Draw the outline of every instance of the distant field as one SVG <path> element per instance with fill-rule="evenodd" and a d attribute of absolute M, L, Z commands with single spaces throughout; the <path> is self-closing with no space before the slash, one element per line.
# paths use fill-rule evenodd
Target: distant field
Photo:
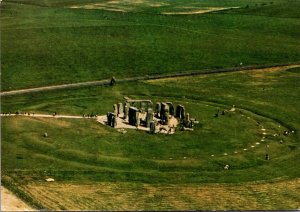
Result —
<path fill-rule="evenodd" d="M 276 0 L 271 1 L 261 0 L 249 1 L 245 0 L 211 1 L 189 1 L 185 0 L 171 1 L 154 1 L 150 0 L 130 1 L 102 1 L 98 0 L 84 1 L 60 1 L 54 0 L 42 1 L 32 0 L 28 1 L 14 0 L 8 0 L 1 3 L 1 84 L 2 90 L 9 90 L 65 83 L 104 79 L 114 76 L 121 78 L 127 76 L 152 75 L 166 73 L 184 72 L 191 70 L 202 70 L 212 68 L 233 67 L 243 65 L 269 64 L 291 62 L 300 60 L 300 25 L 298 9 L 300 5 L 300 1 L 288 1 Z M 212 10 L 224 8 L 228 10 L 192 15 L 165 15 L 162 13 L 174 13 Z M 85 5 L 99 5 L 94 9 L 87 9 Z M 124 8 L 125 11 L 110 11 Z"/>
<path fill-rule="evenodd" d="M 12 97 L 2 97 L 2 112 L 22 111 L 29 112 L 71 114 L 77 115 L 91 113 L 104 114 L 112 109 L 112 104 L 122 100 L 123 96 L 152 99 L 153 101 L 168 100 L 184 104 L 192 117 L 196 117 L 201 123 L 195 127 L 195 132 L 179 132 L 174 135 L 153 135 L 133 130 L 123 134 L 114 129 L 100 125 L 92 120 L 51 119 L 28 117 L 2 117 L 2 181 L 7 187 L 16 189 L 19 194 L 33 204 L 50 209 L 101 209 L 106 210 L 151 209 L 155 210 L 221 209 L 273 209 L 296 209 L 300 207 L 298 182 L 300 175 L 298 167 L 300 150 L 299 124 L 299 101 L 296 101 L 299 93 L 299 68 L 274 68 L 236 73 L 229 73 L 169 79 L 154 80 L 122 84 L 112 87 L 106 86 L 72 90 L 44 92 Z M 213 117 L 217 110 L 229 109 L 233 103 L 238 108 L 235 114 Z M 57 181 L 53 184 L 46 184 L 45 179 L 51 177 Z M 282 135 L 284 130 L 295 131 L 287 136 Z M 224 164 L 230 164 L 230 170 L 224 170 Z M 270 154 L 270 161 L 265 160 L 265 153 Z M 49 138 L 42 137 L 44 132 L 48 132 Z M 119 205 L 112 204 L 116 199 Z M 64 201 L 56 197 L 65 197 Z M 80 189 L 81 193 L 73 192 Z"/>

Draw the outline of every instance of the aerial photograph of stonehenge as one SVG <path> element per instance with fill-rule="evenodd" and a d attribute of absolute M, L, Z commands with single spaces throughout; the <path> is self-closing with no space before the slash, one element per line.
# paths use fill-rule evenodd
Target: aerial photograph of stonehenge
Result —
<path fill-rule="evenodd" d="M 1 69 L 0 103 L 1 133 L 1 211 L 228 211 L 300 211 L 300 85 L 300 0 L 83 0 L 0 0 L 0 43 Z"/>

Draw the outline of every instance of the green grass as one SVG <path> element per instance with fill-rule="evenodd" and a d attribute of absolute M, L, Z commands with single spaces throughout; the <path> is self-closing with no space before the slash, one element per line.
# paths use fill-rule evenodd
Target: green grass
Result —
<path fill-rule="evenodd" d="M 123 96 L 152 99 L 153 101 L 168 100 L 185 105 L 192 117 L 196 117 L 201 123 L 195 127 L 195 132 L 179 132 L 172 136 L 160 135 L 153 135 L 130 129 L 126 134 L 122 134 L 113 129 L 99 124 L 91 120 L 58 120 L 28 117 L 2 117 L 2 169 L 4 175 L 15 176 L 26 176 L 28 180 L 37 179 L 50 175 L 61 181 L 76 181 L 80 182 L 101 181 L 115 182 L 114 181 L 157 183 L 186 183 L 223 182 L 230 183 L 263 180 L 269 180 L 281 177 L 299 177 L 299 170 L 295 168 L 299 162 L 299 113 L 296 109 L 299 103 L 296 99 L 299 92 L 296 84 L 300 75 L 289 70 L 283 71 L 260 73 L 253 72 L 217 74 L 204 76 L 120 84 L 114 87 L 107 86 L 72 90 L 44 92 L 26 95 L 2 98 L 2 111 L 20 111 L 40 113 L 51 113 L 55 111 L 59 114 L 71 114 L 75 115 L 91 113 L 104 114 L 111 109 L 112 104 L 122 100 Z M 215 117 L 216 111 L 230 108 L 233 103 L 240 109 L 235 114 Z M 265 141 L 261 142 L 262 134 L 258 123 L 268 130 Z M 295 130 L 296 133 L 289 136 L 282 136 L 284 129 Z M 268 151 L 271 157 L 270 161 L 264 161 L 267 144 L 271 145 Z M 231 165 L 230 176 L 223 170 L 223 166 L 228 163 Z M 259 141 L 260 145 L 252 149 L 249 147 Z M 49 134 L 48 138 L 43 137 L 44 132 Z M 275 132 L 282 135 L 278 137 L 274 137 Z M 278 143 L 283 139 L 283 144 Z M 244 147 L 249 150 L 244 152 Z"/>
<path fill-rule="evenodd" d="M 99 124 L 91 120 L 63 120 L 28 117 L 2 117 L 2 140 L 1 144 L 2 154 L 2 175 L 10 186 L 33 204 L 49 208 L 63 207 L 39 198 L 32 202 L 32 196 L 27 193 L 33 191 L 30 186 L 39 185 L 38 189 L 42 189 L 45 177 L 53 177 L 62 188 L 55 187 L 55 193 L 64 191 L 63 185 L 77 185 L 99 183 L 105 183 L 110 186 L 116 183 L 126 183 L 130 187 L 137 185 L 150 185 L 154 188 L 171 185 L 176 189 L 181 189 L 186 184 L 193 186 L 203 185 L 208 186 L 212 183 L 225 183 L 225 185 L 240 185 L 244 190 L 235 191 L 233 186 L 232 195 L 240 194 L 247 199 L 256 198 L 257 206 L 246 205 L 237 202 L 227 205 L 220 200 L 220 208 L 267 208 L 271 209 L 290 208 L 288 202 L 292 201 L 292 205 L 296 204 L 293 196 L 285 196 L 284 201 L 278 202 L 278 192 L 274 190 L 256 190 L 249 193 L 247 188 L 243 187 L 244 183 L 251 181 L 271 181 L 275 179 L 288 179 L 299 178 L 299 135 L 298 130 L 300 126 L 297 96 L 299 92 L 297 85 L 299 80 L 298 67 L 284 71 L 270 72 L 251 72 L 218 74 L 202 76 L 119 84 L 113 87 L 107 86 L 70 90 L 42 92 L 31 94 L 8 97 L 2 97 L 2 112 L 17 111 L 24 112 L 70 114 L 74 115 L 91 113 L 104 114 L 112 109 L 112 104 L 122 100 L 123 96 L 152 99 L 154 101 L 168 100 L 186 105 L 188 112 L 200 121 L 193 132 L 178 132 L 174 135 L 152 135 L 131 129 L 124 135 L 113 129 Z M 172 207 L 168 206 L 173 200 L 166 200 L 164 192 L 158 191 L 155 198 L 144 199 L 148 193 L 143 190 L 142 195 L 135 199 L 139 205 L 131 207 L 164 209 L 193 208 L 182 205 Z M 236 114 L 214 117 L 217 110 L 228 109 L 233 104 L 240 108 Z M 94 205 L 94 201 L 104 198 L 104 194 L 89 199 L 89 207 L 109 209 L 113 206 L 102 203 Z M 260 141 L 262 135 L 257 120 L 268 130 L 264 143 Z M 264 161 L 266 143 L 269 144 L 270 161 Z M 296 133 L 289 136 L 283 136 L 282 131 L 294 129 Z M 199 209 L 199 201 L 185 199 Z M 250 146 L 258 141 L 262 144 L 252 150 Z M 123 208 L 129 199 L 124 199 L 118 207 Z M 225 164 L 230 164 L 231 168 L 228 172 L 223 169 Z M 295 195 L 295 188 L 289 188 L 290 195 Z M 273 137 L 273 133 L 281 133 L 281 137 Z M 190 198 L 187 193 L 181 190 L 183 196 Z M 44 131 L 48 133 L 49 137 L 43 138 Z M 209 204 L 202 207 L 215 208 Z M 248 148 L 248 152 L 243 152 L 242 148 Z M 60 195 L 69 196 L 68 191 Z M 273 197 L 264 196 L 271 192 Z M 75 201 L 73 206 L 66 207 L 77 208 Z M 283 144 L 278 143 L 283 138 Z M 233 154 L 236 149 L 239 154 Z M 223 156 L 224 151 L 229 156 Z M 55 194 L 48 191 L 49 195 Z"/>
<path fill-rule="evenodd" d="M 169 101 L 185 105 L 189 113 L 200 121 L 193 132 L 178 132 L 173 135 L 151 135 L 145 132 L 130 130 L 125 134 L 89 119 L 82 120 L 54 119 L 32 117 L 1 117 L 1 172 L 3 184 L 28 202 L 40 208 L 45 205 L 49 208 L 71 209 L 59 201 L 54 204 L 51 195 L 59 196 L 64 186 L 100 184 L 100 188 L 88 191 L 94 193 L 106 186 L 114 194 L 119 193 L 110 187 L 122 185 L 135 201 L 137 209 L 150 207 L 156 209 L 201 209 L 202 203 L 198 201 L 184 189 L 185 185 L 210 187 L 211 183 L 222 183 L 220 191 L 226 190 L 233 185 L 243 187 L 225 194 L 225 201 L 220 196 L 204 206 L 210 209 L 215 209 L 212 203 L 219 204 L 221 209 L 241 209 L 255 207 L 259 209 L 291 209 L 298 203 L 296 182 L 300 175 L 298 167 L 300 151 L 299 67 L 281 71 L 228 73 L 159 80 L 120 83 L 115 86 L 102 86 L 1 97 L 1 112 L 57 113 L 74 115 L 91 114 L 105 114 L 112 109 L 112 104 L 123 101 L 124 96 L 150 99 L 154 101 Z M 234 67 L 244 65 L 283 63 L 300 61 L 299 1 L 232 0 L 220 1 L 214 0 L 192 1 L 188 0 L 166 1 L 167 5 L 160 7 L 150 7 L 151 0 L 136 6 L 124 1 L 117 6 L 132 10 L 125 13 L 100 10 L 69 9 L 69 5 L 81 5 L 83 1 L 73 0 L 64 1 L 52 0 L 43 1 L 33 0 L 9 0 L 1 3 L 1 88 L 6 90 L 101 79 L 113 76 L 117 78 L 183 72 L 191 70 L 201 71 L 212 68 Z M 180 11 L 182 6 L 193 7 L 241 7 L 236 9 L 197 15 L 161 15 L 166 11 Z M 30 187 L 38 186 L 36 191 L 43 190 L 46 177 L 53 177 L 61 188 L 55 186 L 51 188 L 46 199 L 35 198 Z M 111 200 L 102 193 L 97 193 L 96 200 L 102 200 L 106 203 L 96 203 L 97 207 L 114 209 Z M 272 189 L 272 182 L 277 179 L 292 180 L 289 189 L 284 190 L 284 184 Z M 238 108 L 236 113 L 215 118 L 215 112 L 230 109 L 233 104 Z M 163 190 L 164 186 L 173 188 L 172 194 L 180 193 L 178 206 L 172 208 L 174 197 Z M 62 197 L 69 197 L 77 204 L 81 198 L 66 190 Z M 159 190 L 153 197 L 139 197 L 148 192 L 145 187 Z M 249 204 L 238 200 L 230 205 L 232 196 L 244 195 Z M 263 188 L 248 185 L 262 180 Z M 84 3 L 107 3 L 107 1 L 89 0 Z M 267 129 L 267 134 L 262 142 L 262 126 Z M 94 205 L 95 196 L 83 201 Z M 284 130 L 295 131 L 288 136 L 281 135 Z M 270 154 L 270 161 L 265 160 L 266 151 Z M 224 170 L 224 164 L 230 164 L 230 170 Z M 264 190 L 264 182 L 269 182 L 268 190 Z M 120 204 L 130 204 L 125 197 Z M 140 189 L 137 194 L 133 192 L 135 186 Z M 46 131 L 50 135 L 46 138 L 42 137 Z M 255 148 L 250 147 L 259 141 Z M 281 133 L 277 138 L 272 135 Z M 252 206 L 251 199 L 256 199 Z"/>
<path fill-rule="evenodd" d="M 297 68 L 293 68 L 288 70 L 288 72 L 290 72 L 298 74 L 300 73 L 300 68 L 299 67 Z"/>
<path fill-rule="evenodd" d="M 238 66 L 241 62 L 246 65 L 281 63 L 299 61 L 300 56 L 299 41 L 299 22 L 295 8 L 299 7 L 299 1 L 275 1 L 261 7 L 262 0 L 251 3 L 247 1 L 203 1 L 201 6 L 243 6 L 249 4 L 250 8 L 236 9 L 225 12 L 184 16 L 171 16 L 161 15 L 159 9 L 147 6 L 140 11 L 124 13 L 100 10 L 69 9 L 65 7 L 79 2 L 77 1 L 62 2 L 58 1 L 27 1 L 22 4 L 3 2 L 1 6 L 2 37 L 1 41 L 2 51 L 2 89 L 7 90 L 90 80 L 97 80 L 114 76 L 121 78 L 140 75 L 182 72 L 190 70 L 201 70 L 209 68 L 217 68 Z M 198 2 L 178 1 L 173 7 L 194 5 Z M 277 10 L 284 11 L 277 16 Z"/>

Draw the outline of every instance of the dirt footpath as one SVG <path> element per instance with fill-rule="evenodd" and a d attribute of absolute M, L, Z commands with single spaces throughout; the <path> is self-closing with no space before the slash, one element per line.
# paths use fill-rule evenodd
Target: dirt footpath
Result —
<path fill-rule="evenodd" d="M 29 206 L 11 192 L 2 186 L 1 187 L 1 211 L 33 211 L 36 210 Z"/>

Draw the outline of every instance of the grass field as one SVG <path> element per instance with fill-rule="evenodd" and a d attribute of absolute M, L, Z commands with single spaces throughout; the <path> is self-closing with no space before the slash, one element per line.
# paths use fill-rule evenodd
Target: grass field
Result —
<path fill-rule="evenodd" d="M 299 1 L 288 1 L 276 0 L 271 1 L 261 0 L 249 1 L 245 0 L 207 1 L 189 1 L 185 0 L 171 1 L 154 1 L 150 0 L 132 1 L 102 1 L 98 0 L 88 1 L 58 1 L 54 0 L 42 1 L 32 0 L 28 1 L 14 0 L 7 0 L 1 3 L 1 32 L 2 90 L 9 90 L 47 85 L 104 79 L 114 76 L 121 78 L 126 76 L 153 75 L 163 73 L 173 73 L 213 68 L 232 67 L 242 65 L 270 64 L 300 61 L 299 46 L 300 26 L 298 10 L 300 6 Z M 219 8 L 229 8 L 231 7 L 241 7 L 228 10 L 197 15 L 162 15 L 163 12 L 195 11 L 200 9 Z M 101 4 L 100 9 L 70 8 L 75 5 L 82 6 L 86 4 Z M 117 8 L 125 7 L 125 12 L 107 10 L 107 7 Z"/>
<path fill-rule="evenodd" d="M 292 209 L 299 207 L 300 184 L 299 180 L 282 181 L 278 181 L 266 183 L 248 183 L 241 185 L 207 184 L 203 185 L 183 184 L 178 185 L 168 184 L 157 185 L 140 183 L 123 183 L 125 182 L 111 183 L 106 182 L 102 183 L 79 184 L 75 183 L 56 183 L 45 185 L 45 183 L 35 183 L 26 185 L 24 189 L 35 198 L 43 202 L 46 208 L 55 210 L 59 209 L 80 210 L 90 209 L 107 210 L 183 210 L 208 209 L 212 210 L 237 209 L 252 210 L 258 208 L 262 208 L 271 210 L 275 208 L 283 210 Z M 64 197 L 64 199 L 58 198 L 58 195 Z M 76 194 L 80 189 L 80 196 Z"/>
<path fill-rule="evenodd" d="M 72 90 L 44 92 L 19 96 L 2 98 L 2 111 L 20 111 L 52 114 L 53 110 L 63 114 L 74 114 L 91 113 L 104 114 L 111 109 L 112 104 L 122 100 L 123 96 L 151 99 L 155 101 L 168 100 L 185 104 L 189 113 L 200 121 L 193 132 L 179 132 L 174 135 L 153 135 L 129 129 L 126 135 L 90 120 L 51 119 L 28 117 L 2 117 L 2 174 L 4 183 L 12 187 L 16 187 L 35 200 L 35 204 L 51 209 L 141 209 L 165 210 L 200 209 L 299 209 L 299 187 L 297 183 L 300 175 L 298 167 L 299 161 L 299 122 L 298 99 L 299 89 L 296 85 L 299 80 L 299 68 L 270 68 L 270 69 L 189 77 L 154 80 L 122 84 L 113 87 L 107 86 Z M 218 109 L 229 109 L 234 103 L 238 109 L 235 114 L 216 117 L 214 115 Z M 49 184 L 43 180 L 50 176 L 57 181 L 53 184 Z M 288 136 L 281 135 L 284 130 L 296 131 Z M 265 160 L 266 151 L 270 154 L 270 161 Z M 224 164 L 230 164 L 230 170 L 224 170 Z M 119 205 L 111 204 L 118 198 Z M 43 137 L 44 132 L 49 134 L 48 138 Z M 82 192 L 74 193 L 80 187 Z M 61 201 L 62 194 L 67 200 Z M 261 131 L 262 125 L 267 131 Z M 216 193 L 215 199 L 210 199 Z M 281 136 L 274 137 L 274 133 Z M 241 198 L 229 198 L 234 196 Z"/>
<path fill-rule="evenodd" d="M 153 134 L 130 129 L 124 134 L 112 128 L 99 124 L 93 119 L 60 119 L 29 116 L 1 116 L 1 181 L 4 186 L 38 209 L 61 210 L 263 210 L 294 210 L 300 208 L 300 173 L 299 94 L 300 64 L 245 71 L 119 83 L 114 86 L 97 86 L 73 89 L 56 90 L 1 97 L 1 113 L 16 112 L 74 115 L 91 114 L 103 115 L 112 110 L 112 104 L 123 101 L 123 96 L 184 104 L 191 116 L 199 120 L 193 132 L 179 130 L 173 135 Z M 111 1 L 107 0 L 3 0 L 1 4 L 1 91 L 66 83 L 105 79 L 114 76 L 118 78 L 188 72 L 200 72 L 218 68 L 293 63 L 300 61 L 300 1 L 296 0 L 138 0 Z M 216 117 L 217 111 L 229 110 L 234 104 L 237 111 Z M 55 182 L 46 182 L 45 178 L 54 178 Z M 230 165 L 229 171 L 223 168 L 226 164 Z M 265 159 L 266 154 L 270 155 L 270 160 Z M 43 136 L 46 131 L 49 137 Z"/>

